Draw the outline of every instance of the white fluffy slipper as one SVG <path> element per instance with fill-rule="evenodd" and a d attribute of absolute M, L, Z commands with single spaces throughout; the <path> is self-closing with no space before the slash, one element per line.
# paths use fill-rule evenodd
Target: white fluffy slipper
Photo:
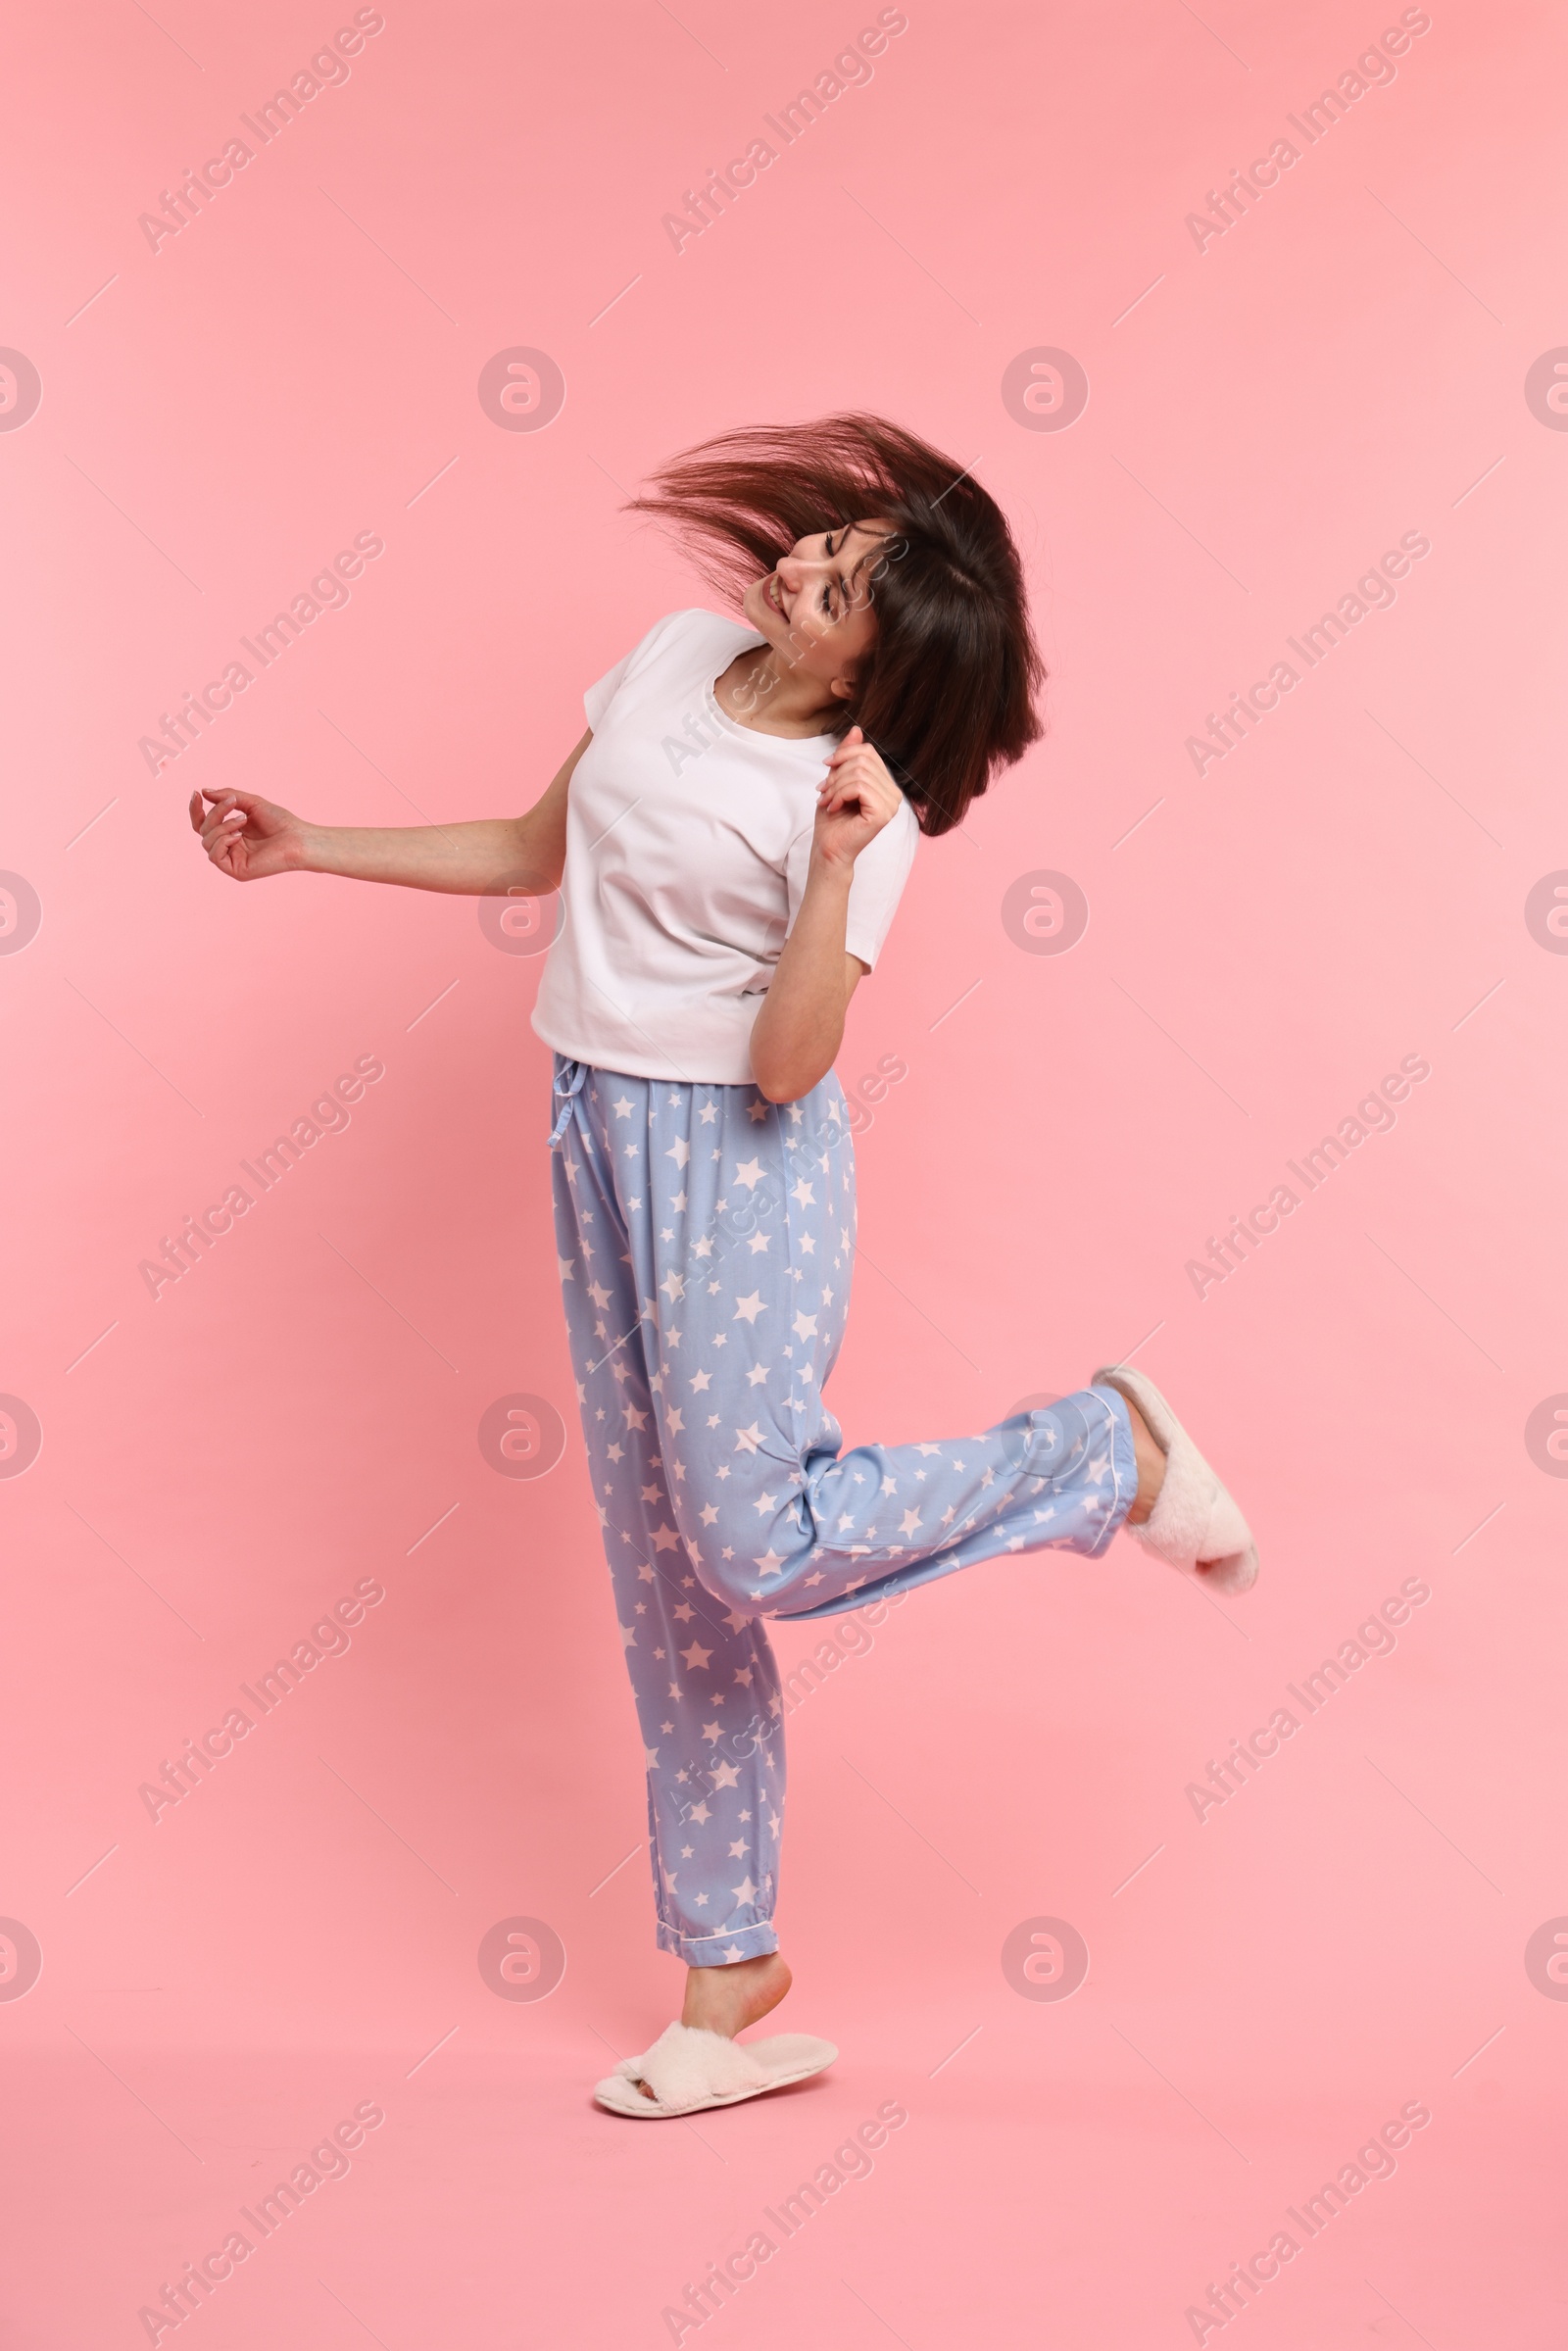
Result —
<path fill-rule="evenodd" d="M 831 2042 L 811 2036 L 788 2033 L 748 2043 L 673 2022 L 644 2055 L 620 2061 L 612 2075 L 597 2083 L 594 2094 L 599 2105 L 619 2115 L 641 2119 L 675 2117 L 749 2099 L 808 2079 L 828 2067 L 840 2053 Z M 650 2099 L 637 2084 L 644 2082 L 656 2094 Z"/>
<path fill-rule="evenodd" d="M 1201 1584 L 1234 1594 L 1247 1591 L 1257 1579 L 1259 1562 L 1254 1541 L 1238 1505 L 1183 1429 L 1162 1395 L 1143 1373 L 1121 1366 L 1108 1366 L 1094 1373 L 1093 1385 L 1111 1387 L 1136 1405 L 1166 1459 L 1166 1473 L 1150 1520 L 1124 1530 L 1147 1549 Z"/>

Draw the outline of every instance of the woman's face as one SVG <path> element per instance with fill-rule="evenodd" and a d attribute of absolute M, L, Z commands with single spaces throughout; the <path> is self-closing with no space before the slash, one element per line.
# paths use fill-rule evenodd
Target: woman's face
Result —
<path fill-rule="evenodd" d="M 772 572 L 747 589 L 743 608 L 749 622 L 778 651 L 787 669 L 809 676 L 843 700 L 851 696 L 858 662 L 873 642 L 876 633 L 871 577 L 881 546 L 893 530 L 890 521 L 876 519 L 835 526 L 800 540 Z"/>

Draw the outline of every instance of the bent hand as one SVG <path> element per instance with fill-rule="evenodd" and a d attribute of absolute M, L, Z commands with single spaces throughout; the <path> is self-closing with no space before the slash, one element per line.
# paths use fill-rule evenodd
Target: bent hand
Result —
<path fill-rule="evenodd" d="M 853 726 L 828 759 L 828 773 L 819 790 L 813 837 L 813 855 L 829 864 L 851 863 L 897 812 L 903 794 L 876 751 L 865 741 L 861 728 Z"/>
<path fill-rule="evenodd" d="M 299 819 L 287 810 L 253 794 L 229 790 L 219 793 L 194 792 L 189 807 L 190 819 L 213 864 L 232 878 L 243 881 L 297 868 L 303 861 L 304 829 Z M 212 805 L 204 810 L 204 799 Z"/>

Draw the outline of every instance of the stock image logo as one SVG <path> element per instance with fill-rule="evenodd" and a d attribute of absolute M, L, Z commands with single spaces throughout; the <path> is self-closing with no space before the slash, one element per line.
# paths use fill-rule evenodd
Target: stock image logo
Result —
<path fill-rule="evenodd" d="M 1526 898 L 1524 910 L 1526 927 L 1538 945 L 1552 954 L 1568 954 L 1568 868 L 1544 874 L 1532 888 Z"/>
<path fill-rule="evenodd" d="M 1542 354 L 1530 367 L 1523 381 L 1526 404 L 1539 422 L 1553 430 L 1568 430 L 1568 346 L 1553 348 Z"/>
<path fill-rule="evenodd" d="M 22 1922 L 9 1918 L 0 1918 L 0 2002 L 23 1998 L 37 1981 L 42 1968 L 42 1953 L 37 1939 Z"/>
<path fill-rule="evenodd" d="M 1057 348 L 1041 346 L 1024 350 L 1009 363 L 1001 380 L 1002 403 L 1016 422 L 1031 431 L 1059 431 L 1072 425 L 1082 414 L 1089 399 L 1089 382 L 1085 370 L 1075 357 Z"/>
<path fill-rule="evenodd" d="M 36 934 L 41 924 L 41 902 L 31 884 L 21 874 L 0 870 L 0 955 L 19 953 L 25 948 Z"/>
<path fill-rule="evenodd" d="M 479 930 L 493 947 L 510 955 L 533 956 L 547 952 L 560 934 L 564 920 L 564 905 L 559 891 L 538 897 L 522 883 L 508 884 L 504 895 L 482 896 L 477 901 Z"/>
<path fill-rule="evenodd" d="M 1525 1969 L 1531 1983 L 1545 1997 L 1556 2000 L 1568 2000 L 1568 1917 L 1556 1917 L 1547 1920 L 1536 1929 L 1526 1943 L 1524 1954 Z"/>
<path fill-rule="evenodd" d="M 0 347 L 0 431 L 15 430 L 25 424 L 36 411 L 41 401 L 41 380 L 37 369 L 25 355 L 14 349 Z"/>
<path fill-rule="evenodd" d="M 24 1400 L 15 1396 L 0 1394 L 0 1478 L 21 1476 L 30 1467 L 40 1451 L 42 1440 L 41 1424 L 36 1414 Z"/>
<path fill-rule="evenodd" d="M 565 1427 L 561 1415 L 547 1399 L 528 1393 L 514 1393 L 496 1399 L 482 1415 L 478 1425 L 478 1447 L 491 1468 L 511 1479 L 531 1479 L 546 1475 L 560 1462 L 565 1447 Z"/>
<path fill-rule="evenodd" d="M 536 2001 L 548 1997 L 560 1984 L 565 1972 L 566 1954 L 561 1938 L 547 1923 L 531 1917 L 515 1916 L 499 1921 L 482 1936 L 477 1953 L 478 1970 L 486 1985 L 500 1997 L 514 2001 Z"/>
<path fill-rule="evenodd" d="M 1526 1448 L 1536 1466 L 1550 1477 L 1568 1478 L 1568 1393 L 1549 1396 L 1539 1402 L 1527 1419 L 1524 1434 Z"/>
<path fill-rule="evenodd" d="M 1036 2001 L 1057 2001 L 1070 1997 L 1086 1980 L 1091 1959 L 1085 1939 L 1070 1923 L 1054 1917 L 1031 1917 L 1015 1926 L 1002 1946 L 1001 1965 L 1008 1984 L 1021 1996 Z"/>
<path fill-rule="evenodd" d="M 549 425 L 560 412 L 565 399 L 565 380 L 557 363 L 541 350 L 520 346 L 507 348 L 495 354 L 480 371 L 477 386 L 479 404 L 491 420 L 505 430 L 516 432 L 536 431 Z"/>
<path fill-rule="evenodd" d="M 1090 908 L 1081 887 L 1068 875 L 1044 868 L 1022 874 L 1007 888 L 1001 905 L 1002 925 L 1015 946 L 1033 955 L 1058 955 L 1074 948 L 1088 928 Z"/>

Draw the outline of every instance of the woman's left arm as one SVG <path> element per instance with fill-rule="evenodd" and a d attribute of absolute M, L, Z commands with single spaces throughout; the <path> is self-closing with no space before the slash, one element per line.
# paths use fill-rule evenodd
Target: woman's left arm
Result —
<path fill-rule="evenodd" d="M 903 795 L 858 726 L 851 729 L 829 759 L 829 772 L 820 790 L 806 887 L 798 913 L 751 1034 L 753 1075 L 763 1096 L 775 1102 L 793 1102 L 810 1091 L 831 1068 L 840 1047 L 849 1003 L 867 966 L 846 950 L 847 914 L 857 857 L 896 814 Z"/>

